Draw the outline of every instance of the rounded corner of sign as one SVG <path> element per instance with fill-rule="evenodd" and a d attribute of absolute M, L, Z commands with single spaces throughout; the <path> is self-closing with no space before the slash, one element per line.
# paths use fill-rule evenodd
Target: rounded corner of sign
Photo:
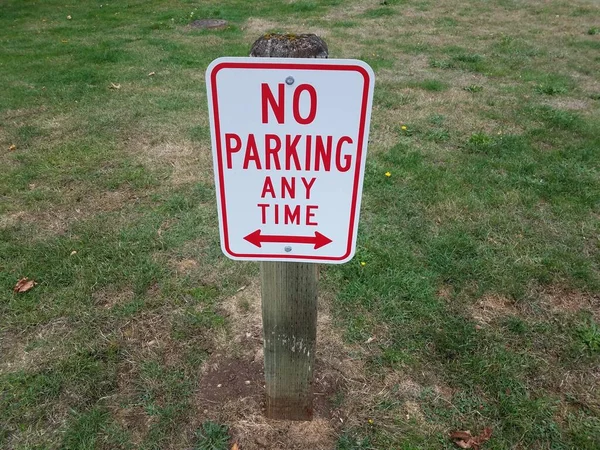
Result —
<path fill-rule="evenodd" d="M 224 255 L 230 259 L 235 260 L 239 260 L 241 259 L 238 254 L 232 251 L 226 243 L 222 243 L 221 248 L 222 251 Z"/>
<path fill-rule="evenodd" d="M 354 248 L 341 257 L 331 261 L 331 263 L 336 264 L 343 264 L 348 262 L 354 258 L 356 251 Z"/>
<path fill-rule="evenodd" d="M 227 62 L 229 58 L 225 57 L 219 57 L 212 61 L 208 66 L 206 70 L 206 77 L 208 78 L 214 73 L 218 72 L 221 68 L 219 66 Z"/>
<path fill-rule="evenodd" d="M 358 69 L 357 71 L 361 73 L 364 77 L 370 81 L 374 80 L 375 76 L 374 70 L 372 68 L 368 63 L 362 60 L 361 60 L 355 59 L 357 60 L 353 60 Z"/>

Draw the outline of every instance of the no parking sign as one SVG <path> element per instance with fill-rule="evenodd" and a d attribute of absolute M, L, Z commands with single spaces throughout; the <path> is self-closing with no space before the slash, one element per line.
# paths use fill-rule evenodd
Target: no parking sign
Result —
<path fill-rule="evenodd" d="M 230 258 L 240 260 L 281 261 L 340 263 L 350 260 L 354 255 L 361 200 L 374 82 L 373 71 L 365 62 L 354 60 L 250 58 L 219 58 L 211 63 L 206 73 L 214 166 L 222 250 Z"/>

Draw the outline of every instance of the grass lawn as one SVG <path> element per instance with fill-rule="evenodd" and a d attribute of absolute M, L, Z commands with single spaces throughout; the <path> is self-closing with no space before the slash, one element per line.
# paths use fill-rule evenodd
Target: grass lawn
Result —
<path fill-rule="evenodd" d="M 596 1 L 351 0 L 241 1 L 142 0 L 114 1 L 4 0 L 0 7 L 0 428 L 1 449 L 228 449 L 236 441 L 241 449 L 457 449 L 447 436 L 452 431 L 493 429 L 484 449 L 599 449 L 600 445 L 600 7 Z M 220 254 L 204 77 L 205 67 L 218 56 L 245 56 L 257 36 L 270 32 L 315 32 L 327 41 L 331 56 L 366 60 L 376 72 L 376 88 L 357 256 L 344 266 L 322 266 L 317 390 L 322 389 L 316 419 L 310 423 L 268 422 L 261 414 L 259 265 L 232 261 Z M 230 386 L 250 380 L 248 395 L 229 389 L 215 396 L 214 379 L 227 366 Z M 195 18 L 228 19 L 227 29 L 207 31 L 187 27 Z M 24 276 L 39 283 L 27 293 L 13 293 L 13 286 Z"/>

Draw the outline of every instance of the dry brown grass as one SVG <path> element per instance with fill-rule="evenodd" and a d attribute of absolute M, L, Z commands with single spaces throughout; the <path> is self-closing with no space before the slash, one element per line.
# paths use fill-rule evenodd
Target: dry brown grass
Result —
<path fill-rule="evenodd" d="M 30 371 L 34 372 L 48 363 L 55 360 L 64 358 L 72 350 L 74 345 L 73 338 L 74 330 L 67 320 L 60 318 L 36 327 L 31 330 L 26 330 L 21 333 L 4 332 L 0 334 L 0 370 L 0 374 L 22 371 Z"/>
<path fill-rule="evenodd" d="M 170 182 L 172 186 L 201 182 L 207 184 L 213 184 L 212 157 L 210 146 L 203 144 L 195 144 L 189 141 L 176 138 L 157 141 L 140 139 L 130 140 L 129 150 L 148 166 L 156 168 L 165 168 L 171 172 Z"/>
<path fill-rule="evenodd" d="M 574 290 L 568 290 L 558 286 L 554 286 L 542 290 L 539 294 L 540 304 L 546 311 L 556 314 L 574 314 L 583 311 L 591 312 L 596 321 L 600 321 L 600 295 L 591 293 L 587 293 Z"/>
<path fill-rule="evenodd" d="M 471 307 L 471 314 L 474 320 L 481 324 L 487 325 L 498 319 L 518 314 L 518 311 L 513 302 L 507 298 L 496 294 L 486 294 L 473 305 Z"/>
<path fill-rule="evenodd" d="M 56 205 L 52 208 L 35 211 L 22 211 L 0 214 L 0 229 L 4 229 L 18 226 L 20 223 L 35 227 L 40 236 L 58 235 L 63 234 L 76 222 L 89 220 L 98 214 L 118 211 L 127 205 L 134 204 L 138 199 L 137 194 L 125 188 L 113 191 L 103 191 L 91 192 L 82 186 L 72 189 L 63 191 L 60 205 Z M 30 185 L 30 189 L 45 190 L 45 186 Z"/>

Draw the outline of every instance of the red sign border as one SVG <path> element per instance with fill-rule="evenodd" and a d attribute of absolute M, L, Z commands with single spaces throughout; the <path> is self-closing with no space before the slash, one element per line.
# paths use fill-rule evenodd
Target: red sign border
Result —
<path fill-rule="evenodd" d="M 358 194 L 361 176 L 362 160 L 366 120 L 368 111 L 369 91 L 371 80 L 370 74 L 363 66 L 344 63 L 339 65 L 332 64 L 288 63 L 274 62 L 270 63 L 258 62 L 237 62 L 227 61 L 216 64 L 212 69 L 210 75 L 212 94 L 212 102 L 218 172 L 218 177 L 220 197 L 220 208 L 222 221 L 224 248 L 229 255 L 235 258 L 256 258 L 256 260 L 288 259 L 314 261 L 328 261 L 337 262 L 346 260 L 351 254 L 356 223 Z M 330 71 L 354 71 L 360 73 L 364 79 L 357 145 L 357 162 L 354 177 L 351 211 L 348 233 L 348 239 L 346 251 L 343 256 L 338 257 L 285 254 L 267 254 L 257 253 L 241 254 L 233 252 L 230 247 L 228 229 L 224 179 L 223 159 L 221 144 L 221 135 L 219 117 L 217 82 L 216 78 L 219 71 L 232 68 L 239 69 L 265 70 L 270 69 Z"/>

